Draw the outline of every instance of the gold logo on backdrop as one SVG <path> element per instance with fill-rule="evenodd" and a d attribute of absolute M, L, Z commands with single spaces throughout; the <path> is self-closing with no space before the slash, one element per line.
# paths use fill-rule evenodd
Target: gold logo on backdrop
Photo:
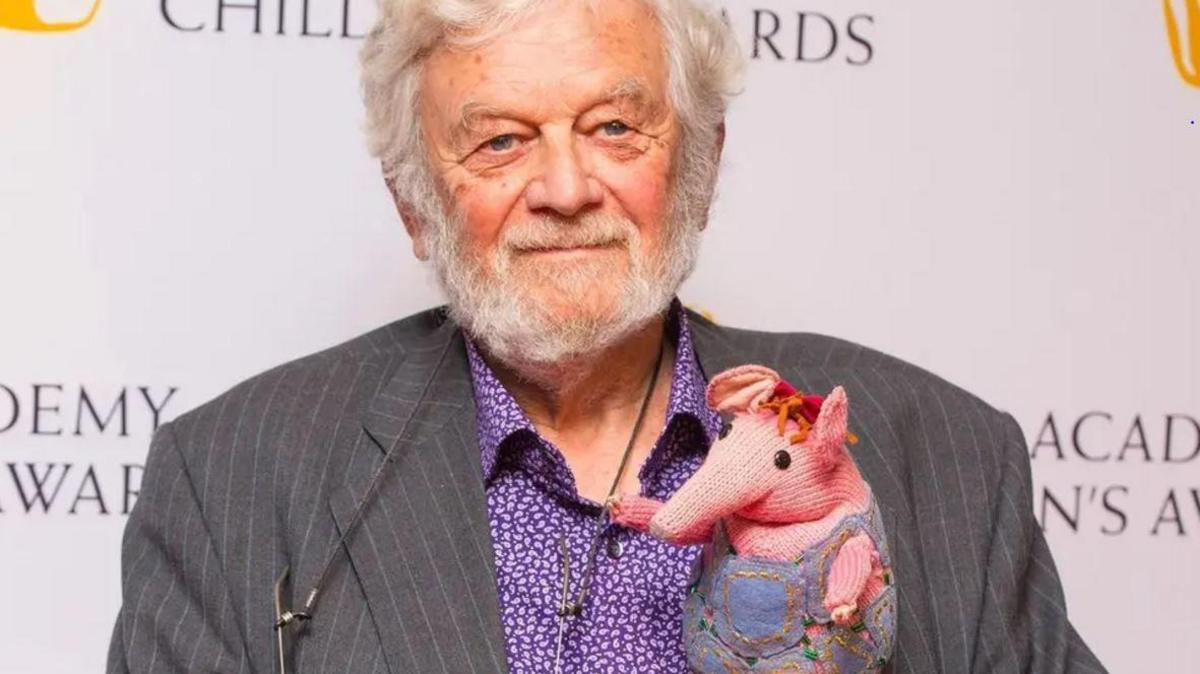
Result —
<path fill-rule="evenodd" d="M 1166 21 L 1167 35 L 1176 69 L 1184 81 L 1193 86 L 1200 87 L 1200 0 L 1184 0 L 1186 11 L 1186 32 L 1181 32 L 1170 0 L 1163 0 L 1163 4 Z M 1185 39 L 1188 44 L 1184 44 Z"/>
<path fill-rule="evenodd" d="M 42 20 L 36 9 L 36 0 L 0 0 L 0 28 L 34 32 L 59 32 L 75 30 L 84 27 L 94 19 L 100 5 L 100 0 L 95 0 L 86 16 L 79 20 L 66 22 L 47 22 Z"/>

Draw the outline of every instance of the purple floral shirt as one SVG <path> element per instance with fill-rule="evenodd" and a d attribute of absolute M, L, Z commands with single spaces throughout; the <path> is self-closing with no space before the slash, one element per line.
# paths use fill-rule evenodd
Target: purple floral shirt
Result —
<path fill-rule="evenodd" d="M 468 348 L 497 577 L 499 606 L 505 631 L 507 660 L 511 674 L 552 673 L 558 632 L 556 609 L 561 599 L 562 569 L 558 538 L 565 534 L 571 559 L 571 598 L 575 597 L 601 506 L 578 494 L 572 473 L 558 449 L 541 436 L 468 339 Z M 678 547 L 617 525 L 608 524 L 597 546 L 591 583 L 581 616 L 566 618 L 561 668 L 564 673 L 678 673 L 687 671 L 681 631 L 681 609 L 691 568 L 700 546 Z M 672 302 L 666 330 L 677 348 L 665 426 L 639 473 L 643 495 L 665 500 L 697 469 L 720 425 L 720 417 L 705 405 L 706 381 L 696 358 L 684 310 L 677 299 Z"/>

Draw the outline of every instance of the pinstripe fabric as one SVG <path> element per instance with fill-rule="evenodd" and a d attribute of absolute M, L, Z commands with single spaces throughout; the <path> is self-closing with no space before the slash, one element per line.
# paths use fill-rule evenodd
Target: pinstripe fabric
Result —
<path fill-rule="evenodd" d="M 327 579 L 313 618 L 293 639 L 292 668 L 305 672 L 502 672 L 505 662 L 469 376 L 461 333 L 435 309 L 392 323 L 347 343 L 264 372 L 160 428 L 152 441 L 141 494 L 127 525 L 122 552 L 123 605 L 113 630 L 108 672 L 269 672 L 274 668 L 272 585 L 279 570 L 292 566 L 291 601 L 300 604 L 382 460 L 391 456 L 383 484 Z M 1021 433 L 1013 419 L 927 372 L 867 348 L 816 334 L 775 334 L 720 328 L 690 313 L 698 355 L 707 374 L 747 361 L 771 366 L 804 390 L 827 391 L 841 383 L 851 399 L 851 425 L 861 440 L 852 450 L 881 505 L 895 560 L 900 606 L 897 650 L 889 668 L 896 672 L 1104 672 L 1068 622 L 1055 566 L 1031 512 L 1029 463 Z"/>

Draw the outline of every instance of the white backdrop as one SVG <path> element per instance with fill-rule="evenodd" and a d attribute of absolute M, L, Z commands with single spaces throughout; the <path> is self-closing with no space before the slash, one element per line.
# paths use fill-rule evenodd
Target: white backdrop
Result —
<path fill-rule="evenodd" d="M 1200 50 L 1181 27 L 1181 69 L 1173 61 L 1161 3 L 915 0 L 728 0 L 724 5 L 746 51 L 759 51 L 728 120 L 727 163 L 699 268 L 681 295 L 732 326 L 835 334 L 896 354 L 968 388 L 1022 421 L 1034 455 L 1035 503 L 1059 565 L 1073 622 L 1112 671 L 1187 670 L 1200 620 L 1200 370 L 1197 323 L 1200 300 L 1200 77 Z M 268 0 L 255 9 L 221 8 L 220 0 L 105 1 L 89 25 L 70 31 L 35 30 L 17 5 L 33 6 L 46 23 L 84 18 L 93 0 L 0 0 L 0 116 L 0 670 L 17 672 L 99 671 L 119 601 L 119 544 L 152 429 L 251 374 L 441 301 L 428 273 L 416 263 L 362 139 L 355 52 L 374 12 L 371 0 Z M 783 303 L 751 289 L 800 277 L 820 279 L 824 292 Z M 1182 23 L 1186 0 L 1170 0 Z"/>

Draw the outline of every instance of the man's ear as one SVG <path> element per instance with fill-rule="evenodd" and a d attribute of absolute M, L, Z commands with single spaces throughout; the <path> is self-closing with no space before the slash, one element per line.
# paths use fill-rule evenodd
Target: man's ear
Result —
<path fill-rule="evenodd" d="M 417 215 L 415 210 L 410 203 L 401 200 L 398 196 L 393 177 L 385 177 L 385 182 L 404 226 L 412 241 L 414 255 L 420 260 L 428 260 L 429 256 L 425 243 L 426 224 Z"/>
<path fill-rule="evenodd" d="M 726 128 L 724 118 L 718 123 L 715 146 L 713 152 L 713 166 L 719 168 L 724 145 Z M 698 228 L 702 230 L 706 229 L 709 223 L 708 218 L 707 217 L 699 223 Z M 714 182 L 710 188 L 715 190 L 716 172 L 714 171 L 712 178 Z"/>
<path fill-rule="evenodd" d="M 715 163 L 719 165 L 723 150 L 726 129 L 724 120 L 718 125 L 717 134 L 715 155 Z"/>

